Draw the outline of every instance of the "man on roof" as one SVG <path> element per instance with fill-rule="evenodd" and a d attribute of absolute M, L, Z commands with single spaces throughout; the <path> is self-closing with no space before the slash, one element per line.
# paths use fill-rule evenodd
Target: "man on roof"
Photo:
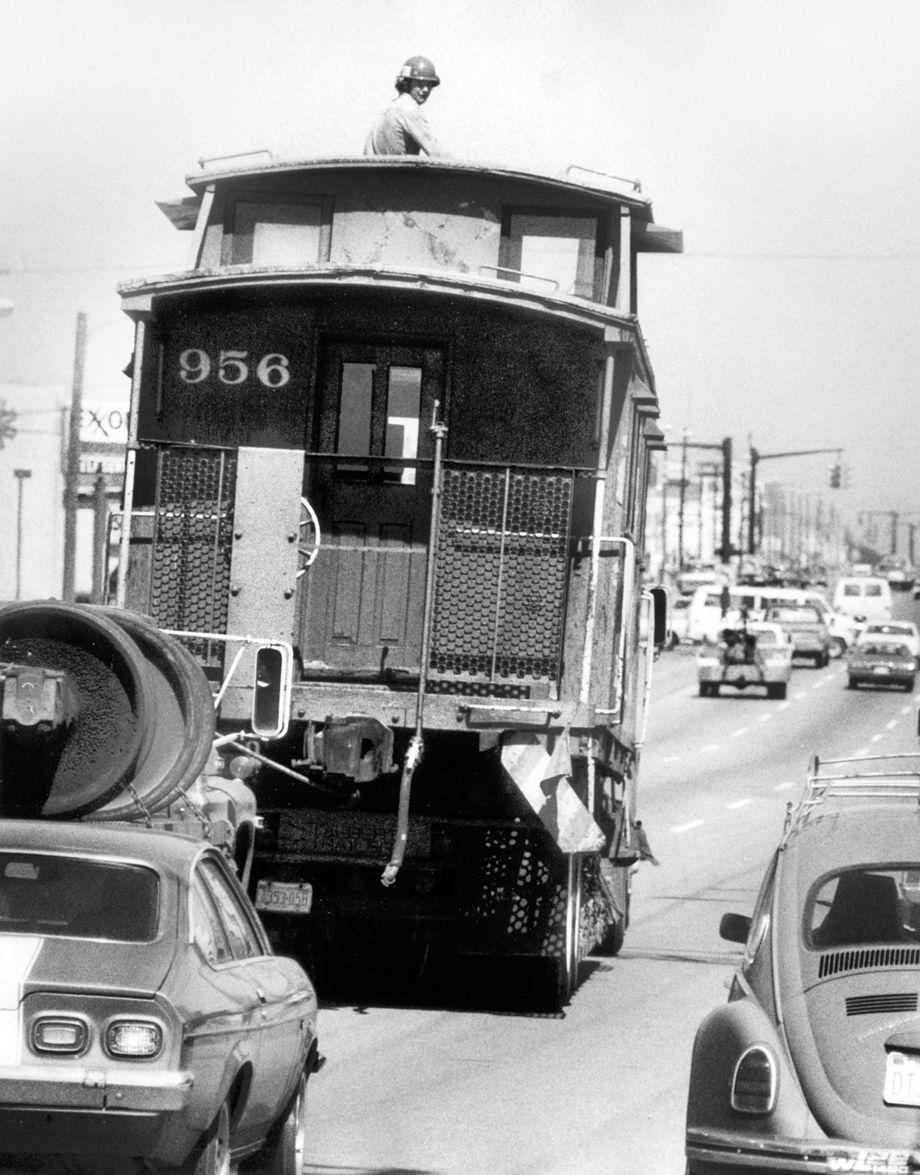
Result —
<path fill-rule="evenodd" d="M 368 155 L 416 155 L 423 153 L 432 156 L 443 156 L 447 154 L 435 138 L 422 109 L 434 88 L 441 83 L 432 61 L 422 56 L 411 56 L 403 65 L 396 79 L 397 98 L 378 116 L 365 142 L 364 153 Z"/>

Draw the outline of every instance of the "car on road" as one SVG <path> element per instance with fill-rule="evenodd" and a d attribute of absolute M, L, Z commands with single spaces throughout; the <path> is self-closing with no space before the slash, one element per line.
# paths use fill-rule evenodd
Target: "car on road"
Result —
<path fill-rule="evenodd" d="M 876 564 L 875 573 L 880 576 L 886 578 L 892 590 L 906 591 L 912 589 L 917 575 L 904 556 L 892 555 L 886 555 Z"/>
<path fill-rule="evenodd" d="M 689 639 L 688 633 L 689 611 L 692 595 L 679 595 L 671 602 L 670 625 L 670 634 L 669 647 L 673 649 Z"/>
<path fill-rule="evenodd" d="M 813 763 L 800 802 L 789 817 L 778 848 L 768 866 L 751 915 L 723 914 L 720 935 L 744 948 L 725 1003 L 702 1020 L 694 1039 L 688 1092 L 685 1142 L 687 1175 L 728 1175 L 733 1172 L 905 1172 L 918 1170 L 917 1132 L 920 1113 L 920 1001 L 917 982 L 920 948 L 920 756 L 906 755 Z"/>
<path fill-rule="evenodd" d="M 830 631 L 820 611 L 813 606 L 791 603 L 774 605 L 766 609 L 764 620 L 780 625 L 792 642 L 794 658 L 811 659 L 818 668 L 824 667 L 829 663 L 831 652 L 831 638 Z"/>
<path fill-rule="evenodd" d="M 907 691 L 914 690 L 917 667 L 917 659 L 905 642 L 897 638 L 876 637 L 864 639 L 860 638 L 847 656 L 847 687 L 852 689 L 862 685 L 895 685 Z"/>
<path fill-rule="evenodd" d="M 907 645 L 910 651 L 917 660 L 920 668 L 920 630 L 914 622 L 908 621 L 893 620 L 889 621 L 868 623 L 863 629 L 859 638 L 860 642 L 870 641 L 880 638 L 898 640 Z"/>
<path fill-rule="evenodd" d="M 853 576 L 842 578 L 836 583 L 833 600 L 833 610 L 864 621 L 886 620 L 892 617 L 892 602 L 891 589 L 887 579 L 876 576 Z"/>
<path fill-rule="evenodd" d="M 723 685 L 742 690 L 752 687 L 764 687 L 768 698 L 785 699 L 791 674 L 793 647 L 790 639 L 778 624 L 760 622 L 750 622 L 737 628 L 728 627 L 722 630 L 717 640 L 703 640 L 697 654 L 697 671 L 700 697 L 718 696 Z"/>
<path fill-rule="evenodd" d="M 241 1158 L 259 1153 L 267 1173 L 291 1175 L 303 1166 L 306 1083 L 319 1065 L 316 994 L 308 975 L 296 961 L 275 955 L 252 905 L 222 853 L 206 842 L 160 830 L 99 823 L 4 819 L 0 829 L 0 1152 L 63 1157 L 68 1171 L 107 1172 L 120 1162 L 126 1171 L 177 1168 L 189 1175 L 228 1175 Z"/>

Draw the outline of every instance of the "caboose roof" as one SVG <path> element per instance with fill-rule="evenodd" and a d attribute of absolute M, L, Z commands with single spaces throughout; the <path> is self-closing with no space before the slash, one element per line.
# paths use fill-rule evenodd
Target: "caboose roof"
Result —
<path fill-rule="evenodd" d="M 495 164 L 426 156 L 371 156 L 278 160 L 268 152 L 251 153 L 200 160 L 201 170 L 186 177 L 186 182 L 195 195 L 157 204 L 178 229 L 193 229 L 204 191 L 211 185 L 217 186 L 271 182 L 281 177 L 301 177 L 353 173 L 369 186 L 374 175 L 378 183 L 386 176 L 433 173 L 460 182 L 464 176 L 531 189 L 544 200 L 549 198 L 561 205 L 588 200 L 601 208 L 630 207 L 638 227 L 637 246 L 640 252 L 682 252 L 682 233 L 654 225 L 651 202 L 642 195 L 639 181 L 599 172 L 572 164 L 560 177 Z"/>

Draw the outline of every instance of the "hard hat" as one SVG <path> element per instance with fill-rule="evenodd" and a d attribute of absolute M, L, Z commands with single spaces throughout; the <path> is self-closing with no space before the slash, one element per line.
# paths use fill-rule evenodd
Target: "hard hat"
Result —
<path fill-rule="evenodd" d="M 437 74 L 434 64 L 424 56 L 417 55 L 407 59 L 400 70 L 397 81 L 406 79 L 413 80 L 428 81 L 433 88 L 441 83 Z"/>

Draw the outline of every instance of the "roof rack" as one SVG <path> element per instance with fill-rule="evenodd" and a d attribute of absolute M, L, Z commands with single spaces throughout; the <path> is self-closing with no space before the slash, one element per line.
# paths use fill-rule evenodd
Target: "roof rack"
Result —
<path fill-rule="evenodd" d="M 920 805 L 920 752 L 905 753 L 822 760 L 817 756 L 811 762 L 804 789 L 797 806 L 790 802 L 787 806 L 784 834 L 793 828 L 802 826 L 814 811 L 830 799 L 906 799 Z"/>

